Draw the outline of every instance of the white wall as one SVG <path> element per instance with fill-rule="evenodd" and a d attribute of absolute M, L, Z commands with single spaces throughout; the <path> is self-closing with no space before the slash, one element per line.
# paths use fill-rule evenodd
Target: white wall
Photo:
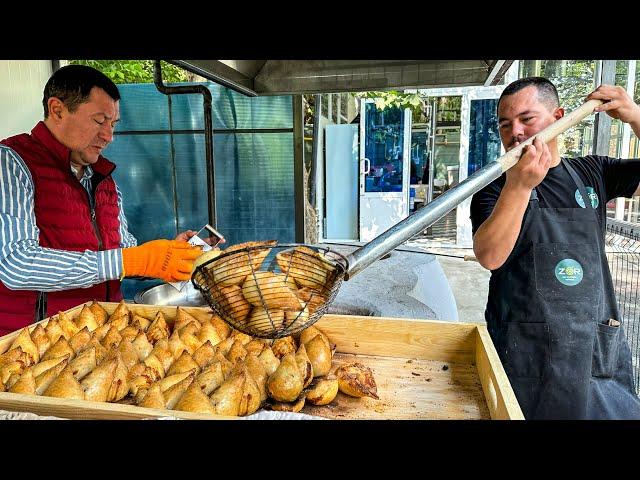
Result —
<path fill-rule="evenodd" d="M 43 116 L 42 97 L 44 85 L 52 73 L 51 60 L 0 60 L 0 140 L 19 133 L 28 133 Z"/>

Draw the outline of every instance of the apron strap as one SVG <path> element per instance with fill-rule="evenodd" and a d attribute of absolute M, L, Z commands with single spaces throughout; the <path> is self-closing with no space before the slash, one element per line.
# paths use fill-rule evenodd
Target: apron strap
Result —
<path fill-rule="evenodd" d="M 600 217 L 597 212 L 596 207 L 592 204 L 591 199 L 587 194 L 586 188 L 584 183 L 575 170 L 567 161 L 562 157 L 561 162 L 574 181 L 583 199 L 586 208 L 594 212 L 597 221 L 601 228 L 602 228 Z"/>

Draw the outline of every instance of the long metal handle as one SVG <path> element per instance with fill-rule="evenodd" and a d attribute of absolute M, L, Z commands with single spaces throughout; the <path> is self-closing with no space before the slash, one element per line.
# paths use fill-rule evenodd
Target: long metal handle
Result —
<path fill-rule="evenodd" d="M 345 276 L 347 280 L 395 248 L 436 222 L 463 201 L 489 184 L 507 170 L 517 163 L 524 146 L 533 143 L 533 136 L 498 159 L 482 168 L 454 187 L 447 191 L 418 211 L 390 228 L 367 244 L 347 256 L 349 266 Z M 599 100 L 590 100 L 574 111 L 558 120 L 540 132 L 536 136 L 546 143 L 576 124 L 593 112 L 594 108 L 603 102 Z"/>

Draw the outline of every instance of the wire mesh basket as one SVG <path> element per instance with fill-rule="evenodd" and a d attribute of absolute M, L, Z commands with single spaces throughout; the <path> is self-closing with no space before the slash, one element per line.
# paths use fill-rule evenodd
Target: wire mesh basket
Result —
<path fill-rule="evenodd" d="M 221 255 L 198 266 L 192 276 L 192 282 L 213 310 L 225 321 L 239 331 L 260 338 L 279 338 L 297 333 L 311 325 L 322 317 L 337 294 L 347 269 L 347 261 L 344 256 L 328 248 L 299 244 L 279 244 L 275 241 L 262 242 L 249 242 L 229 247 Z"/>

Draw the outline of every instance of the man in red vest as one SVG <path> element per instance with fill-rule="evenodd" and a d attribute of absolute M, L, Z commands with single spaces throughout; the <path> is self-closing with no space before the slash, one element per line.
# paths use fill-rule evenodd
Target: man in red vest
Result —
<path fill-rule="evenodd" d="M 46 83 L 43 97 L 44 117 L 29 134 L 17 135 L 0 141 L 0 336 L 89 300 L 116 301 L 121 300 L 120 281 L 126 276 L 154 277 L 168 282 L 189 280 L 195 259 L 202 251 L 186 242 L 195 232 L 182 232 L 173 240 L 162 239 L 150 241 L 139 246 L 128 230 L 120 192 L 112 177 L 115 165 L 100 154 L 113 139 L 114 128 L 119 120 L 119 93 L 115 84 L 101 72 L 87 66 L 71 65 L 57 70 Z"/>

